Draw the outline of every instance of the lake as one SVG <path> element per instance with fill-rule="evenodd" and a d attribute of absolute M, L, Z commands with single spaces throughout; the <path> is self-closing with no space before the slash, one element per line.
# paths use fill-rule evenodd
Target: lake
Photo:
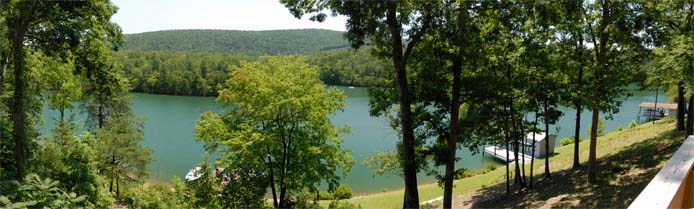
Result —
<path fill-rule="evenodd" d="M 146 118 L 144 129 L 145 139 L 142 145 L 153 149 L 153 161 L 149 166 L 150 177 L 162 181 L 169 181 L 174 176 L 183 177 L 188 171 L 202 160 L 204 150 L 201 142 L 196 142 L 194 138 L 195 123 L 202 112 L 209 111 L 218 112 L 223 108 L 214 102 L 214 98 L 206 97 L 170 96 L 133 93 L 133 102 L 132 107 L 136 114 Z M 394 150 L 398 136 L 390 127 L 388 121 L 384 118 L 371 117 L 368 112 L 368 96 L 366 88 L 357 88 L 337 87 L 345 92 L 348 98 L 344 110 L 337 113 L 331 117 L 333 123 L 337 125 L 349 124 L 351 128 L 351 133 L 341 135 L 345 138 L 343 145 L 353 150 L 351 154 L 355 160 L 355 164 L 346 178 L 341 182 L 351 186 L 354 192 L 359 193 L 380 191 L 386 189 L 403 187 L 403 181 L 397 176 L 380 176 L 372 177 L 371 171 L 361 165 L 361 161 L 367 156 L 380 151 Z M 655 91 L 639 91 L 636 85 L 628 86 L 629 92 L 634 94 L 623 102 L 619 113 L 615 114 L 613 120 L 605 120 L 605 132 L 611 132 L 621 125 L 626 128 L 631 121 L 636 119 L 639 102 L 653 102 L 655 98 Z M 458 149 L 458 156 L 462 159 L 456 163 L 457 168 L 464 167 L 470 170 L 478 170 L 491 163 L 499 163 L 489 156 L 473 155 L 468 149 Z M 567 108 L 560 108 L 565 113 L 556 126 L 551 127 L 550 132 L 558 135 L 557 141 L 565 137 L 572 136 L 575 119 L 575 110 Z M 57 117 L 57 112 L 48 110 L 47 105 L 44 112 L 44 119 L 45 123 L 39 126 L 41 133 L 45 134 L 50 132 L 54 125 L 53 118 Z M 587 136 L 586 130 L 590 121 L 590 113 L 585 111 L 582 114 L 582 136 Z M 433 182 L 434 178 L 422 174 L 418 176 L 419 183 Z M 83 124 L 85 117 L 78 117 L 78 124 Z M 660 102 L 664 101 L 665 94 L 661 92 Z"/>

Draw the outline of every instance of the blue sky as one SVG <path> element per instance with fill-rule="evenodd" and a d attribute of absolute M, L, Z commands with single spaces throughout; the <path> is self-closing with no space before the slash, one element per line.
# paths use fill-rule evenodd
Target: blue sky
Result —
<path fill-rule="evenodd" d="M 306 16 L 300 20 L 292 16 L 285 7 L 276 0 L 112 0 L 113 3 L 119 7 L 118 13 L 113 16 L 112 21 L 118 23 L 126 34 L 161 30 L 180 29 L 218 29 L 251 30 L 291 29 L 312 28 L 320 28 L 333 30 L 344 31 L 346 18 L 341 16 L 335 17 L 330 17 L 323 23 L 311 22 Z"/>

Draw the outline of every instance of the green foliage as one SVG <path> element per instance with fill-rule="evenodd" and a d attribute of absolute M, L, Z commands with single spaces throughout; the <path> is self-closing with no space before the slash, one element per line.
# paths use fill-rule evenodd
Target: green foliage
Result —
<path fill-rule="evenodd" d="M 372 48 L 358 49 L 347 49 L 330 50 L 307 55 L 307 63 L 317 66 L 320 71 L 320 79 L 325 83 L 331 85 L 361 86 L 366 87 L 383 86 L 385 81 L 386 73 L 393 66 L 383 60 L 377 58 L 371 54 Z"/>
<path fill-rule="evenodd" d="M 318 200 L 333 200 L 335 197 L 333 193 L 325 191 L 320 191 L 318 194 Z"/>
<path fill-rule="evenodd" d="M 160 51 L 140 51 L 128 50 L 115 53 L 116 68 L 120 72 L 128 79 L 132 91 L 138 92 L 159 94 L 209 96 L 216 95 L 221 88 L 223 83 L 228 79 L 229 66 L 237 66 L 243 61 L 255 60 L 255 58 L 236 54 L 226 53 L 190 52 Z"/>
<path fill-rule="evenodd" d="M 568 137 L 561 139 L 560 144 L 561 142 L 561 146 L 565 146 L 571 144 L 575 142 L 575 137 L 573 136 L 569 137 Z"/>
<path fill-rule="evenodd" d="M 496 170 L 498 167 L 498 165 L 494 163 L 491 163 L 487 164 L 485 168 L 491 171 Z"/>
<path fill-rule="evenodd" d="M 616 131 L 619 131 L 617 132 L 622 131 L 625 130 L 623 129 L 625 128 L 621 125 L 617 127 Z"/>
<path fill-rule="evenodd" d="M 244 31 L 228 30 L 175 30 L 148 32 L 126 35 L 123 49 L 128 50 L 145 50 L 205 52 L 227 52 L 243 54 L 252 56 L 267 55 L 276 55 L 305 54 L 317 52 L 323 50 L 345 47 L 348 43 L 343 39 L 343 32 L 318 29 L 297 29 L 293 30 Z"/>
<path fill-rule="evenodd" d="M 638 126 L 638 123 L 634 120 L 633 120 L 629 123 L 628 128 L 630 129 L 634 128 Z"/>
<path fill-rule="evenodd" d="M 233 170 L 237 168 L 252 168 L 256 175 L 269 176 L 274 175 L 269 184 L 276 186 L 279 195 L 274 197 L 281 208 L 290 206 L 289 197 L 306 188 L 311 191 L 316 191 L 319 184 L 324 183 L 330 188 L 337 186 L 340 176 L 346 175 L 353 163 L 348 150 L 341 147 L 342 139 L 338 134 L 348 131 L 348 127 L 334 127 L 330 122 L 329 116 L 343 107 L 345 103 L 345 95 L 334 88 L 327 88 L 319 81 L 317 68 L 307 65 L 300 57 L 290 56 L 288 57 L 262 57 L 263 61 L 242 63 L 240 67 L 233 67 L 225 89 L 220 92 L 217 102 L 229 107 L 223 116 L 208 112 L 203 114 L 196 125 L 196 138 L 205 142 L 205 148 L 210 151 L 221 147 L 222 157 L 215 163 Z M 338 167 L 342 169 L 342 175 L 337 174 Z"/>
<path fill-rule="evenodd" d="M 352 189 L 348 185 L 342 185 L 338 186 L 333 193 L 334 194 L 334 198 L 338 200 L 347 199 L 351 198 L 352 196 Z"/>
<path fill-rule="evenodd" d="M 130 187 L 124 192 L 123 197 L 124 202 L 126 202 L 129 208 L 138 209 L 158 209 L 181 208 L 185 208 L 184 199 L 171 192 L 171 188 L 164 186 L 145 183 L 141 185 Z"/>
<path fill-rule="evenodd" d="M 60 182 L 60 187 L 79 196 L 85 196 L 87 200 L 78 204 L 83 207 L 96 207 L 98 208 L 111 207 L 113 203 L 113 197 L 104 189 L 105 180 L 97 172 L 96 158 L 97 154 L 93 147 L 94 143 L 93 139 L 87 138 L 82 139 L 74 135 L 76 127 L 71 121 L 58 121 L 53 131 L 53 136 L 41 143 L 38 149 L 42 154 L 36 156 L 32 159 L 35 170 L 39 175 L 49 177 Z"/>
<path fill-rule="evenodd" d="M 390 150 L 388 151 L 375 153 L 375 154 L 368 156 L 363 160 L 361 164 L 367 167 L 371 170 L 373 176 L 387 174 L 397 176 L 404 178 L 404 176 L 402 173 L 402 168 L 399 159 L 398 153 L 394 151 Z"/>
<path fill-rule="evenodd" d="M 598 118 L 598 123 L 597 136 L 602 136 L 604 135 L 604 131 L 605 125 L 603 120 L 601 119 L 603 118 Z M 591 129 L 592 125 L 588 127 L 587 130 L 586 130 L 589 135 L 591 134 Z"/>
<path fill-rule="evenodd" d="M 477 173 L 469 171 L 465 168 L 461 168 L 454 171 L 454 179 L 456 179 L 456 180 L 465 178 L 474 176 Z"/>
<path fill-rule="evenodd" d="M 363 208 L 359 205 L 354 204 L 346 201 L 341 201 L 337 200 L 339 201 L 333 201 L 329 203 L 328 209 L 360 209 Z"/>
<path fill-rule="evenodd" d="M 0 203 L 3 208 L 75 208 L 83 206 L 83 202 L 86 200 L 86 196 L 79 196 L 76 194 L 71 192 L 67 192 L 63 189 L 59 187 L 60 182 L 47 178 L 43 179 L 35 174 L 30 174 L 25 177 L 24 183 L 19 184 L 17 191 L 18 195 L 14 201 L 5 196 L 0 196 Z"/>
<path fill-rule="evenodd" d="M 104 128 L 98 130 L 95 135 L 97 156 L 97 165 L 100 171 L 105 175 L 109 182 L 109 191 L 119 193 L 121 184 L 125 185 L 129 183 L 142 181 L 147 175 L 147 165 L 151 160 L 151 149 L 140 146 L 140 142 L 144 141 L 144 135 L 142 131 L 143 125 L 141 119 L 135 118 L 131 115 L 121 113 L 112 117 Z"/>

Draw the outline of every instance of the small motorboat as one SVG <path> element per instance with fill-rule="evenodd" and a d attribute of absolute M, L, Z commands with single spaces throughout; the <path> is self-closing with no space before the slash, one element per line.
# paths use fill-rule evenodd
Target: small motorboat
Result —
<path fill-rule="evenodd" d="M 194 167 L 196 168 L 192 169 L 186 174 L 185 179 L 187 181 L 193 181 L 198 179 L 202 177 L 203 176 L 203 172 L 201 167 Z"/>

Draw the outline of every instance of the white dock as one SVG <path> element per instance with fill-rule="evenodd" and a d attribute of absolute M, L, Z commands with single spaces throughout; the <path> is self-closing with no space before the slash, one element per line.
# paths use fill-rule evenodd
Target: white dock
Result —
<path fill-rule="evenodd" d="M 506 153 L 506 149 L 505 149 L 495 146 L 484 147 L 484 152 L 491 155 L 500 160 L 505 161 L 507 160 Z M 509 155 L 510 155 L 508 159 L 511 162 L 515 160 L 515 153 L 512 151 L 508 151 Z M 525 163 L 530 163 L 531 159 L 531 156 L 523 154 L 520 154 L 521 157 L 525 158 Z M 519 163 L 523 163 L 523 159 L 519 159 Z"/>

